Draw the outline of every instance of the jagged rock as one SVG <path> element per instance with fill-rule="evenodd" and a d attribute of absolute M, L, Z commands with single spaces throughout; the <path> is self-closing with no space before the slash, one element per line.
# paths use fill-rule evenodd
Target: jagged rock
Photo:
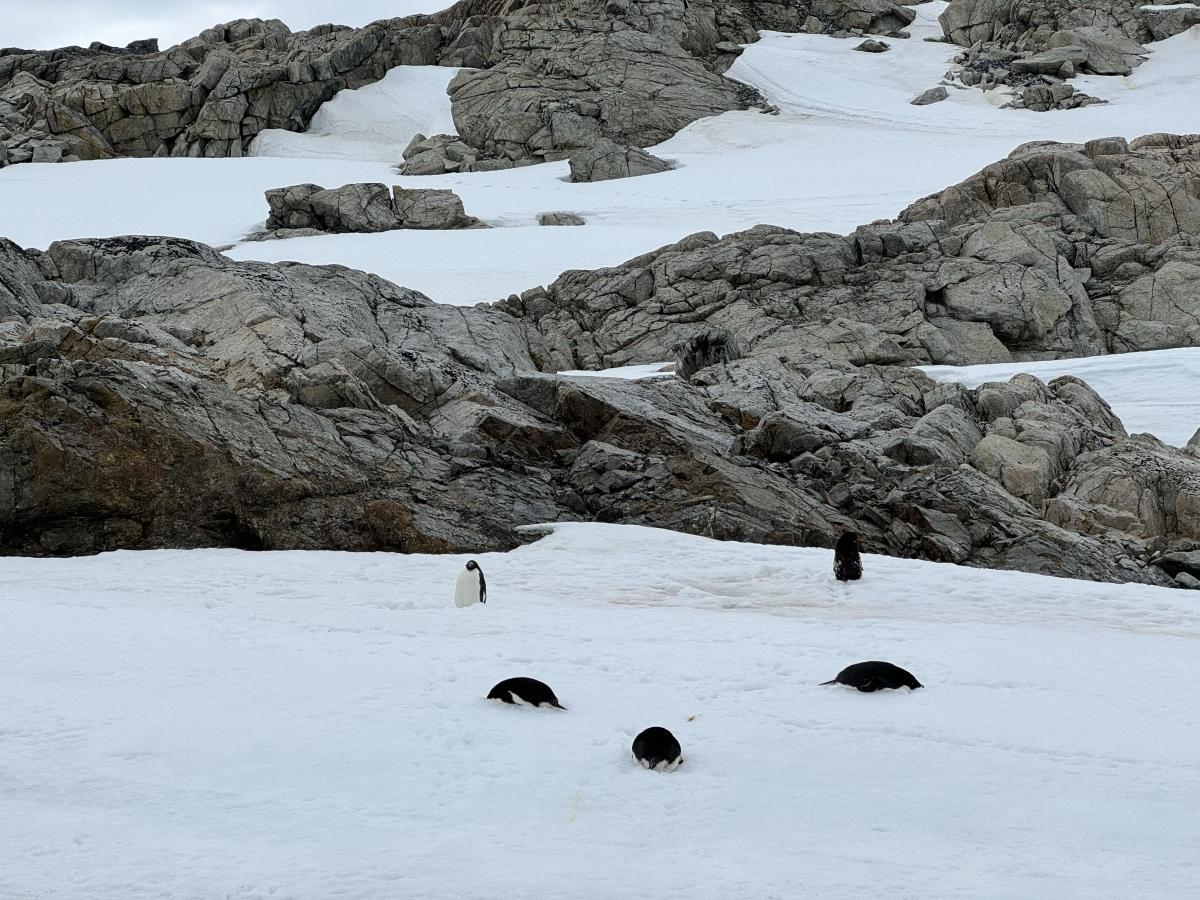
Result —
<path fill-rule="evenodd" d="M 486 158 L 477 150 L 454 135 L 437 135 L 427 138 L 423 135 L 417 134 L 403 153 L 404 161 L 398 171 L 403 175 L 434 175 L 455 172 L 490 171 L 512 167 L 514 162 L 506 158 Z"/>
<path fill-rule="evenodd" d="M 994 43 L 1004 46 L 1019 46 L 1036 51 L 1045 49 L 1051 36 L 1064 28 L 1089 27 L 1103 32 L 1122 35 L 1143 44 L 1150 36 L 1144 18 L 1141 0 L 1040 0 L 1036 3 L 1015 3 L 1010 0 L 952 0 L 939 17 L 944 33 L 952 42 L 964 47 L 982 43 Z"/>
<path fill-rule="evenodd" d="M 632 147 L 619 145 L 606 139 L 600 139 L 586 149 L 573 154 L 570 158 L 570 181 L 575 182 L 592 182 L 660 173 L 671 170 L 670 164 L 642 150 Z"/>
<path fill-rule="evenodd" d="M 298 185 L 266 191 L 270 212 L 266 225 L 267 231 L 308 229 L 320 232 L 377 232 L 396 229 L 448 229 L 485 227 L 477 219 L 466 215 L 460 198 L 451 190 L 388 188 L 385 184 L 349 184 L 335 189 L 325 189 L 313 184 Z"/>
<path fill-rule="evenodd" d="M 682 0 L 632 0 L 614 5 L 601 0 L 567 0 L 558 4 L 509 4 L 464 0 L 440 13 L 382 20 L 357 29 L 326 25 L 293 34 L 279 20 L 239 20 L 220 25 L 161 53 L 142 43 L 129 50 L 72 48 L 0 56 L 0 127 L 20 139 L 0 156 L 7 165 L 33 156 L 20 145 L 35 139 L 59 146 L 65 160 L 123 156 L 242 156 L 258 133 L 267 128 L 303 130 L 319 106 L 340 90 L 374 83 L 396 65 L 443 65 L 465 67 L 451 86 L 452 112 L 463 146 L 459 159 L 433 146 L 405 161 L 405 174 L 445 171 L 479 171 L 528 162 L 562 159 L 602 137 L 638 147 L 661 142 L 697 118 L 763 102 L 754 90 L 719 75 L 737 56 L 737 45 L 755 41 L 760 29 L 795 31 L 804 20 L 804 4 L 726 0 L 696 5 Z M 832 4 L 830 15 L 851 15 L 874 0 Z M 17 91 L 33 99 L 18 106 L 6 100 Z"/>
<path fill-rule="evenodd" d="M 1138 43 L 1123 35 L 1119 35 L 1094 27 L 1088 26 L 1058 31 L 1049 40 L 1050 47 L 1064 49 L 1077 46 L 1082 49 L 1082 58 L 1076 68 L 1101 75 L 1129 75 L 1135 65 L 1139 64 L 1148 52 Z"/>
<path fill-rule="evenodd" d="M 1001 434 L 992 433 L 980 441 L 972 450 L 971 461 L 973 466 L 1002 484 L 1009 493 L 1033 503 L 1040 503 L 1047 497 L 1054 472 L 1050 457 L 1040 448 L 1021 443 Z"/>
<path fill-rule="evenodd" d="M 581 216 L 577 214 L 568 212 L 546 212 L 538 214 L 538 224 L 544 226 L 581 226 L 586 224 L 585 219 Z"/>
<path fill-rule="evenodd" d="M 1007 0 L 953 0 L 939 17 L 948 40 L 968 48 L 955 59 L 961 68 L 947 74 L 967 85 L 989 90 L 1005 84 L 1021 94 L 1012 106 L 1039 111 L 1076 108 L 1102 101 L 1073 91 L 1051 100 L 1047 80 L 1071 78 L 1082 72 L 1110 75 L 1126 75 L 1149 53 L 1141 44 L 1152 39 L 1147 13 L 1136 0 L 1047 0 L 1041 3 L 1014 3 Z"/>
<path fill-rule="evenodd" d="M 485 227 L 480 220 L 466 215 L 461 199 L 452 191 L 447 189 L 406 189 L 396 186 L 393 190 L 393 206 L 402 228 L 425 229 L 448 229 Z"/>
<path fill-rule="evenodd" d="M 0 99 L 22 98 L 19 106 L 0 104 L 0 126 L 12 134 L 46 142 L 61 150 L 62 159 L 95 159 L 119 156 L 242 156 L 257 133 L 266 128 L 303 129 L 318 107 L 340 90 L 375 82 L 396 64 L 437 65 L 455 28 L 444 31 L 429 17 L 415 16 L 353 29 L 325 26 L 293 34 L 279 20 L 240 20 L 218 26 L 161 53 L 153 42 L 137 42 L 123 51 L 102 46 L 0 55 Z M 57 151 L 46 149 L 40 155 L 49 158 Z M 23 161 L 9 153 L 8 163 Z"/>
<path fill-rule="evenodd" d="M 1016 74 L 1036 74 L 1057 75 L 1065 64 L 1070 65 L 1073 70 L 1081 69 L 1087 58 L 1087 52 L 1080 46 L 1063 46 L 1046 52 L 1012 60 L 1007 67 Z"/>
<path fill-rule="evenodd" d="M 696 372 L 714 365 L 727 364 L 743 356 L 736 337 L 726 329 L 711 329 L 697 332 L 673 349 L 676 363 L 676 370 L 680 377 L 690 379 Z"/>
<path fill-rule="evenodd" d="M 917 18 L 914 11 L 891 0 L 813 0 L 808 5 L 809 13 L 820 20 L 833 23 L 841 30 L 891 36 L 897 35 Z"/>
<path fill-rule="evenodd" d="M 1167 8 L 1152 10 L 1143 7 L 1142 11 L 1146 25 L 1155 41 L 1163 40 L 1184 32 L 1200 23 L 1200 7 L 1172 4 L 1161 4 Z"/>
<path fill-rule="evenodd" d="M 940 85 L 926 90 L 911 101 L 912 105 L 922 106 L 933 104 L 947 99 L 948 93 L 945 87 Z"/>
<path fill-rule="evenodd" d="M 828 546 L 842 530 L 855 529 L 869 551 L 1086 578 L 1187 586 L 1159 562 L 1200 543 L 1200 457 L 1144 436 L 1129 436 L 1103 400 L 1076 378 L 1040 382 L 1026 375 L 973 389 L 936 383 L 908 363 L 1098 354 L 1158 327 L 1177 341 L 1193 334 L 1182 316 L 1199 249 L 1185 226 L 1200 138 L 1158 135 L 1029 148 L 909 210 L 897 222 L 872 224 L 844 237 L 763 226 L 723 238 L 703 233 L 611 268 L 569 274 L 495 306 L 444 307 L 373 276 L 340 267 L 236 262 L 194 242 L 146 236 L 58 242 L 41 254 L 0 243 L 0 550 L 44 554 L 162 546 L 456 550 L 513 547 L 521 524 L 569 518 L 648 524 L 730 539 Z M 674 353 L 680 377 L 635 381 L 557 377 L 551 372 L 666 359 Z M 1140 220 L 1122 224 L 1088 172 L 1119 183 Z M 1171 220 L 1151 216 L 1153 191 L 1169 188 L 1180 202 Z M 294 186 L 293 194 L 312 200 L 317 186 Z M 1151 275 L 1164 289 L 1133 288 Z"/>

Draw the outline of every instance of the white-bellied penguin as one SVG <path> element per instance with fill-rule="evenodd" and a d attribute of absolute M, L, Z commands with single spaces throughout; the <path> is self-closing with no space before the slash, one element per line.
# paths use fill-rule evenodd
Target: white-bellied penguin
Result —
<path fill-rule="evenodd" d="M 538 680 L 526 677 L 516 677 L 507 679 L 495 685 L 487 695 L 487 699 L 500 701 L 505 703 L 538 707 L 545 705 L 560 709 L 565 709 L 559 702 L 554 692 L 549 686 Z"/>
<path fill-rule="evenodd" d="M 634 740 L 632 747 L 633 755 L 644 768 L 672 771 L 682 763 L 682 753 L 680 744 L 671 732 L 664 727 L 654 726 L 641 731 Z"/>
<path fill-rule="evenodd" d="M 840 536 L 835 546 L 834 567 L 835 579 L 843 582 L 857 580 L 862 577 L 862 565 L 857 534 L 853 532 L 846 532 Z"/>
<path fill-rule="evenodd" d="M 839 684 L 856 688 L 862 692 L 872 692 L 883 689 L 897 689 L 905 686 L 911 690 L 923 687 L 910 672 L 891 663 L 882 661 L 865 661 L 847 667 L 840 672 L 835 679 L 822 683 L 822 685 Z"/>
<path fill-rule="evenodd" d="M 466 563 L 465 569 L 457 576 L 455 592 L 455 607 L 463 608 L 477 603 L 486 603 L 487 590 L 485 578 L 481 569 L 476 561 L 471 560 Z"/>

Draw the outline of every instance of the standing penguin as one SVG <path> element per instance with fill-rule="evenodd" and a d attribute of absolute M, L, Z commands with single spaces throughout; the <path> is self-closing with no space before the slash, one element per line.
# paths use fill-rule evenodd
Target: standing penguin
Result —
<path fill-rule="evenodd" d="M 634 740 L 632 747 L 633 754 L 643 768 L 672 771 L 682 763 L 682 753 L 680 744 L 670 731 L 663 727 L 655 726 L 643 730 Z"/>
<path fill-rule="evenodd" d="M 486 697 L 490 700 L 498 700 L 507 704 L 539 706 L 546 705 L 559 709 L 563 709 L 552 689 L 544 683 L 532 678 L 524 677 L 517 677 L 507 679 L 495 685 Z"/>
<path fill-rule="evenodd" d="M 898 689 L 903 686 L 913 690 L 923 687 L 921 683 L 908 671 L 888 662 L 878 661 L 867 661 L 848 666 L 840 672 L 834 680 L 822 683 L 822 685 L 839 684 L 857 688 L 860 692 L 872 692 L 883 689 Z"/>
<path fill-rule="evenodd" d="M 857 580 L 862 577 L 862 564 L 856 532 L 845 532 L 838 540 L 835 548 L 834 567 L 834 572 L 836 579 L 843 582 Z"/>
<path fill-rule="evenodd" d="M 455 598 L 456 607 L 463 608 L 472 605 L 477 602 L 486 604 L 486 583 L 483 573 L 476 561 L 471 560 L 466 563 L 465 570 L 459 573 L 456 581 Z"/>

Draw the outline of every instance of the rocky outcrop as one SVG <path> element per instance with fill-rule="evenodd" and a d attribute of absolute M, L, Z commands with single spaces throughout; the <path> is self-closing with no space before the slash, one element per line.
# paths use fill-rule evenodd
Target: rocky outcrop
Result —
<path fill-rule="evenodd" d="M 1174 583 L 1177 575 L 1152 562 L 1196 548 L 1195 488 L 1200 459 L 1155 444 L 1158 477 L 1134 463 L 1144 451 L 1086 385 L 1068 377 L 1045 385 L 1026 377 L 973 390 L 935 383 L 915 369 L 854 365 L 822 353 L 742 355 L 728 332 L 712 331 L 679 347 L 684 377 L 637 382 L 561 377 L 537 369 L 539 334 L 527 321 L 495 307 L 447 308 L 376 278 L 339 267 L 234 262 L 193 243 L 155 237 L 59 242 L 43 255 L 0 246 L 6 320 L 0 327 L 0 540 L 5 553 L 77 553 L 121 547 L 208 546 L 455 550 L 509 547 L 520 540 L 517 525 L 562 518 L 638 522 L 731 539 L 828 545 L 843 528 L 855 527 L 868 548 L 889 553 L 1098 579 Z"/>
<path fill-rule="evenodd" d="M 1146 27 L 1152 35 L 1153 40 L 1163 40 L 1184 32 L 1200 23 L 1200 6 L 1193 4 L 1149 4 L 1141 8 Z M 1151 9 L 1150 6 L 1158 6 L 1158 9 Z"/>
<path fill-rule="evenodd" d="M 970 180 L 912 206 L 897 222 L 869 225 L 846 237 L 761 227 L 724 238 L 702 234 L 606 270 L 566 273 L 554 284 L 490 306 L 448 308 L 381 279 L 338 266 L 236 262 L 193 242 L 147 236 L 59 242 L 43 254 L 0 242 L 0 550 L 11 553 L 76 553 L 124 547 L 201 546 L 430 550 L 499 549 L 521 541 L 518 525 L 565 518 L 641 523 L 731 539 L 827 546 L 852 527 L 871 551 L 1085 578 L 1190 586 L 1200 578 L 1200 456 L 1126 431 L 1098 395 L 1074 377 L 1043 383 L 1026 376 L 973 389 L 937 383 L 907 364 L 1093 354 L 1131 348 L 1130 342 L 1197 343 L 1193 310 L 1200 252 L 1188 204 L 1197 201 L 1197 137 L 1153 136 L 1023 148 Z M 553 372 L 675 358 L 678 377 L 640 381 L 563 377 Z M 1155 197 L 1171 191 L 1171 215 Z"/>
<path fill-rule="evenodd" d="M 359 183 L 328 190 L 312 183 L 265 191 L 270 213 L 266 223 L 267 236 L 280 236 L 278 232 L 303 230 L 309 233 L 366 233 L 400 229 L 453 229 L 487 227 L 477 219 L 466 215 L 460 198 L 449 189 L 408 189 L 376 183 Z"/>
<path fill-rule="evenodd" d="M 506 307 L 535 323 L 545 340 L 544 369 L 605 368 L 668 357 L 679 342 L 716 326 L 733 332 L 746 355 L 783 353 L 795 359 L 820 351 L 859 364 L 971 363 L 1063 357 L 1200 345 L 1193 293 L 1200 281 L 1200 137 L 1149 136 L 1128 144 L 1122 139 L 1100 139 L 1084 145 L 1042 144 L 1025 146 L 962 184 L 914 204 L 895 222 L 862 227 L 852 235 L 804 234 L 765 225 L 720 239 L 706 232 L 608 269 L 566 273 L 553 284 L 509 299 Z"/>
<path fill-rule="evenodd" d="M 1014 2 L 1010 0 L 952 0 L 939 18 L 945 34 L 952 42 L 967 47 L 980 43 L 996 43 L 1013 49 L 1039 51 L 1049 46 L 1053 35 L 1067 29 L 1090 28 L 1098 32 L 1130 38 L 1143 44 L 1152 38 L 1144 17 L 1141 0 L 1040 0 L 1036 2 Z"/>
<path fill-rule="evenodd" d="M 948 93 L 944 86 L 939 85 L 923 92 L 916 97 L 911 102 L 912 105 L 921 106 L 933 104 L 947 99 Z"/>
<path fill-rule="evenodd" d="M 137 156 L 241 156 L 259 131 L 269 128 L 303 130 L 319 106 L 338 91 L 373 83 L 398 64 L 435 65 L 454 56 L 449 45 L 456 31 L 419 16 L 381 22 L 359 29 L 325 26 L 294 34 L 279 20 L 240 20 L 220 25 L 162 53 L 146 43 L 126 51 L 65 49 L 39 52 L 7 52 L 0 56 L 0 149 L 0 164 L 27 161 L 32 146 L 65 160 Z"/>
<path fill-rule="evenodd" d="M 577 214 L 568 212 L 546 212 L 539 214 L 537 220 L 539 225 L 546 226 L 581 226 L 587 223 L 582 216 Z"/>
<path fill-rule="evenodd" d="M 1149 54 L 1142 44 L 1186 30 L 1185 17 L 1165 17 L 1132 0 L 1053 0 L 1037 3 L 1020 3 L 1007 0 L 953 0 L 939 18 L 948 40 L 967 48 L 955 58 L 957 68 L 946 74 L 949 79 L 988 90 L 1006 86 L 1014 91 L 1013 107 L 1040 111 L 1077 108 L 1102 101 L 1076 91 L 1064 82 L 1078 74 L 1127 75 Z"/>
<path fill-rule="evenodd" d="M 606 139 L 600 139 L 586 149 L 573 154 L 569 161 L 571 182 L 593 182 L 660 173 L 671 170 L 671 164 L 647 152 L 636 148 L 620 145 Z"/>
<path fill-rule="evenodd" d="M 278 20 L 243 19 L 219 25 L 161 53 L 151 41 L 124 48 L 0 52 L 0 163 L 108 158 L 119 156 L 242 156 L 262 129 L 303 130 L 321 104 L 340 90 L 371 84 L 397 65 L 442 65 L 465 67 L 449 88 L 458 135 L 427 138 L 405 155 L 404 175 L 488 170 L 569 157 L 603 139 L 638 148 L 660 143 L 697 118 L 763 103 L 754 90 L 720 75 L 760 30 L 894 33 L 913 19 L 913 12 L 888 0 L 813 0 L 766 2 L 743 0 L 569 0 L 559 3 L 523 3 L 506 0 L 463 0 L 441 13 L 383 20 L 358 29 L 329 25 L 294 33 Z"/>

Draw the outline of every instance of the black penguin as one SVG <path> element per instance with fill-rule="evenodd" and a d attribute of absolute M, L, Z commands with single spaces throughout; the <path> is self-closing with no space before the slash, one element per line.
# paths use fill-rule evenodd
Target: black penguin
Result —
<path fill-rule="evenodd" d="M 471 560 L 466 563 L 465 568 L 469 571 L 473 571 L 477 573 L 479 590 L 479 603 L 486 603 L 487 588 L 484 574 L 476 561 Z"/>
<path fill-rule="evenodd" d="M 860 692 L 872 692 L 883 689 L 897 689 L 901 687 L 907 687 L 911 690 L 923 687 L 911 673 L 891 663 L 880 661 L 866 661 L 849 666 L 842 670 L 834 680 L 822 683 L 821 685 L 840 684 L 857 688 Z"/>
<path fill-rule="evenodd" d="M 849 581 L 861 579 L 862 574 L 862 563 L 859 548 L 857 534 L 853 532 L 845 532 L 838 540 L 835 548 L 834 573 L 837 580 L 842 581 Z"/>
<path fill-rule="evenodd" d="M 643 730 L 634 740 L 632 747 L 633 755 L 643 767 L 648 769 L 675 770 L 682 762 L 682 752 L 679 742 L 670 731 L 661 727 L 655 726 Z"/>
<path fill-rule="evenodd" d="M 565 709 L 558 701 L 557 697 L 549 686 L 537 680 L 526 677 L 517 677 L 504 680 L 493 687 L 487 696 L 488 700 L 498 700 L 510 704 L 522 703 L 536 707 L 547 705 L 560 709 Z"/>

